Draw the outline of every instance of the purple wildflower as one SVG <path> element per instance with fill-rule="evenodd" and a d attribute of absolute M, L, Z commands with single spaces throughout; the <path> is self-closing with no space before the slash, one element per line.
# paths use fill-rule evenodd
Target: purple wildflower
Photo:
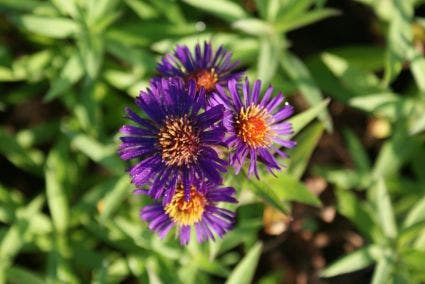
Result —
<path fill-rule="evenodd" d="M 181 184 L 178 184 L 172 199 L 168 204 L 159 203 L 148 205 L 141 210 L 140 217 L 149 223 L 149 228 L 157 233 L 161 238 L 165 237 L 172 227 L 176 227 L 180 235 L 180 243 L 183 245 L 189 243 L 191 227 L 194 226 L 196 233 L 198 242 L 202 242 L 210 239 L 214 240 L 214 233 L 221 237 L 232 228 L 235 221 L 235 213 L 225 209 L 215 206 L 217 202 L 222 202 L 237 203 L 236 199 L 232 196 L 236 191 L 230 187 L 220 187 L 214 186 L 208 183 L 203 183 L 198 186 L 190 186 L 190 197 L 188 201 L 185 197 L 185 193 Z"/>
<path fill-rule="evenodd" d="M 195 80 L 198 90 L 202 87 L 206 90 L 207 102 L 211 105 L 218 104 L 214 100 L 213 92 L 217 83 L 222 86 L 227 86 L 228 81 L 232 79 L 239 80 L 244 72 L 235 70 L 239 66 L 239 61 L 232 62 L 232 54 L 222 47 L 221 45 L 214 54 L 211 43 L 205 42 L 202 51 L 200 44 L 196 44 L 193 55 L 187 46 L 177 46 L 174 55 L 169 54 L 165 55 L 161 62 L 157 67 L 158 72 L 165 77 L 179 77 L 188 80 Z"/>
<path fill-rule="evenodd" d="M 290 149 L 296 145 L 296 141 L 286 140 L 281 137 L 292 134 L 292 125 L 284 120 L 293 114 L 293 107 L 287 103 L 280 105 L 285 100 L 281 92 L 272 98 L 273 89 L 271 85 L 267 90 L 260 101 L 261 80 L 256 81 L 251 92 L 248 78 L 245 83 L 242 87 L 243 99 L 242 101 L 236 80 L 229 81 L 228 87 L 231 98 L 228 98 L 223 88 L 217 86 L 218 94 L 224 101 L 227 97 L 228 103 L 224 122 L 228 135 L 225 142 L 231 149 L 230 163 L 235 169 L 238 174 L 246 158 L 250 161 L 248 173 L 248 178 L 254 173 L 258 179 L 257 160 L 265 164 L 268 171 L 272 173 L 274 169 L 280 170 L 280 166 L 270 150 L 272 150 L 284 158 L 288 156 L 277 147 L 273 145 L 275 143 Z"/>
<path fill-rule="evenodd" d="M 119 151 L 121 158 L 125 160 L 138 159 L 138 163 L 132 167 L 129 171 L 133 184 L 140 188 L 145 185 L 149 185 L 148 195 L 156 199 L 164 198 L 165 203 L 171 202 L 177 183 L 181 182 L 185 190 L 185 197 L 188 201 L 190 194 L 190 181 L 194 179 L 201 180 L 207 179 L 213 183 L 220 184 L 222 179 L 220 173 L 226 170 L 227 163 L 219 157 L 213 146 L 221 144 L 224 136 L 225 130 L 221 123 L 224 107 L 220 105 L 213 107 L 206 111 L 200 111 L 202 104 L 203 90 L 197 91 L 195 84 L 192 80 L 186 85 L 182 79 L 162 79 L 145 91 L 142 91 L 135 101 L 138 107 L 142 109 L 148 118 L 143 118 L 131 110 L 126 108 L 127 118 L 137 125 L 125 125 L 120 130 L 123 135 Z"/>

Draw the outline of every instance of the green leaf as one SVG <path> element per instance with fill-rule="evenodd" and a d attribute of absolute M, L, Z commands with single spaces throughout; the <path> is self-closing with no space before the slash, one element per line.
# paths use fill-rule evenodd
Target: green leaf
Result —
<path fill-rule="evenodd" d="M 85 72 L 90 79 L 91 80 L 95 80 L 97 77 L 102 65 L 104 50 L 103 42 L 103 38 L 99 36 L 95 35 L 84 34 L 84 36 L 81 36 L 78 42 L 78 46 L 81 58 L 81 62 L 84 66 Z"/>
<path fill-rule="evenodd" d="M 425 93 L 425 57 L 417 52 L 412 46 L 413 51 L 412 49 L 413 54 L 411 57 L 410 62 L 411 60 L 411 66 L 410 66 L 412 73 L 414 77 L 419 90 L 423 93 Z"/>
<path fill-rule="evenodd" d="M 381 86 L 379 79 L 372 73 L 368 73 L 353 66 L 346 60 L 333 54 L 328 53 L 324 53 L 321 55 L 321 59 L 333 74 L 335 76 L 339 79 L 344 86 L 357 96 L 368 94 L 379 93 L 383 92 L 387 90 Z M 347 100 L 351 97 L 344 97 L 343 100 Z"/>
<path fill-rule="evenodd" d="M 367 267 L 375 261 L 374 256 L 377 252 L 375 251 L 379 250 L 379 247 L 372 245 L 366 247 L 350 253 L 329 265 L 326 269 L 321 272 L 321 277 L 332 277 L 343 274 L 348 273 L 362 269 Z"/>
<path fill-rule="evenodd" d="M 24 268 L 18 267 L 19 266 L 15 266 L 10 268 L 6 272 L 8 280 L 14 283 L 21 284 L 25 284 L 29 283 L 36 284 L 42 284 L 46 283 L 45 280 L 38 275 Z"/>
<path fill-rule="evenodd" d="M 75 0 L 50 0 L 61 13 L 66 16 L 67 15 L 72 16 L 70 17 L 76 18 L 76 17 L 78 14 L 77 6 Z"/>
<path fill-rule="evenodd" d="M 285 17 L 279 18 L 282 19 L 274 24 L 275 29 L 280 32 L 286 32 L 300 28 L 318 21 L 320 21 L 329 17 L 338 15 L 341 13 L 337 10 L 331 9 L 317 9 L 319 10 L 314 10 L 310 12 L 305 13 L 301 16 L 297 18 L 293 19 L 286 19 Z"/>
<path fill-rule="evenodd" d="M 343 132 L 346 142 L 347 140 L 347 145 L 354 163 L 355 164 L 357 169 L 362 172 L 369 172 L 371 169 L 371 167 L 367 152 L 365 150 L 361 142 L 350 129 L 345 129 Z"/>
<path fill-rule="evenodd" d="M 77 23 L 71 20 L 66 18 L 56 17 L 46 17 L 31 15 L 24 15 L 22 16 L 18 16 L 14 19 L 18 25 L 26 29 L 31 32 L 49 37 L 56 38 L 66 38 L 71 36 L 75 34 L 79 31 L 79 27 Z"/>
<path fill-rule="evenodd" d="M 66 180 L 68 175 L 67 171 L 68 169 L 67 145 L 62 141 L 57 144 L 50 152 L 47 159 L 45 172 L 47 201 L 55 228 L 59 233 L 65 233 L 68 228 L 70 216 L 69 207 L 69 203 L 67 195 L 67 184 Z"/>
<path fill-rule="evenodd" d="M 288 214 L 289 210 L 278 196 L 276 192 L 276 189 L 260 181 L 256 180 L 253 180 L 249 182 L 245 180 L 246 186 L 243 187 L 249 189 L 252 191 L 259 197 L 268 203 L 276 209 L 285 214 Z"/>
<path fill-rule="evenodd" d="M 85 191 L 85 193 L 78 202 L 72 209 L 71 224 L 73 225 L 77 223 L 82 219 L 86 219 L 94 215 L 95 215 L 95 211 L 98 203 L 101 199 L 104 196 L 113 188 L 118 184 L 119 178 L 117 177 L 113 177 L 105 180 L 99 183 L 95 186 Z"/>
<path fill-rule="evenodd" d="M 264 179 L 261 180 L 264 186 L 268 186 L 275 192 L 277 197 L 281 200 L 286 201 L 295 201 L 314 206 L 320 206 L 321 202 L 319 198 L 312 193 L 305 185 L 300 182 L 294 177 L 285 172 L 278 174 L 277 178 L 273 176 L 268 176 Z"/>
<path fill-rule="evenodd" d="M 158 13 L 153 7 L 146 3 L 138 0 L 125 0 L 126 4 L 142 19 L 148 19 L 153 18 L 158 16 Z"/>
<path fill-rule="evenodd" d="M 358 229 L 364 236 L 370 240 L 374 240 L 376 241 L 379 237 L 379 230 L 372 217 L 365 207 L 352 192 L 342 189 L 338 189 L 336 192 L 338 212 L 345 217 L 355 224 Z"/>
<path fill-rule="evenodd" d="M 351 46 L 346 46 L 334 48 L 327 50 L 328 52 L 337 56 L 344 59 L 349 65 L 367 72 L 382 70 L 384 66 L 385 53 L 385 49 L 383 47 L 371 45 L 349 45 Z"/>
<path fill-rule="evenodd" d="M 314 106 L 320 103 L 323 99 L 320 89 L 316 85 L 316 84 L 311 76 L 309 71 L 300 59 L 288 51 L 286 51 L 283 55 L 280 61 L 281 65 L 286 72 L 291 78 L 300 90 L 306 100 L 310 105 Z M 320 120 L 325 124 L 325 128 L 329 131 L 332 131 L 332 122 L 328 112 L 325 108 L 319 115 Z"/>
<path fill-rule="evenodd" d="M 325 93 L 329 94 L 334 98 L 341 101 L 346 101 L 350 98 L 356 96 L 356 93 L 350 89 L 335 75 L 323 60 L 323 53 L 312 56 L 305 61 L 305 62 L 315 81 L 321 90 Z"/>
<path fill-rule="evenodd" d="M 378 261 L 372 278 L 371 284 L 377 284 L 388 283 L 388 281 L 390 277 L 390 275 L 393 270 L 393 265 L 386 256 Z"/>
<path fill-rule="evenodd" d="M 18 11 L 31 12 L 36 9 L 42 9 L 50 6 L 46 3 L 34 0 L 22 0 L 18 1 L 14 0 L 0 0 L 0 11 L 6 11 L 10 10 L 14 11 L 14 10 Z"/>
<path fill-rule="evenodd" d="M 31 201 L 25 208 L 21 208 L 16 211 L 17 218 L 13 224 L 8 228 L 7 232 L 1 240 L 0 247 L 0 276 L 2 273 L 1 269 L 5 269 L 12 264 L 12 260 L 19 252 L 25 243 L 25 241 L 28 236 L 30 226 L 33 217 L 37 215 L 36 213 L 39 212 L 44 204 L 44 198 L 40 195 L 39 195 Z"/>
<path fill-rule="evenodd" d="M 371 112 L 377 115 L 384 115 L 388 117 L 392 117 L 390 114 L 400 110 L 403 102 L 401 98 L 395 94 L 390 92 L 391 93 L 384 93 L 370 94 L 353 98 L 349 100 L 349 105 L 356 108 L 360 109 L 364 111 Z"/>
<path fill-rule="evenodd" d="M 425 220 L 425 197 L 422 197 L 409 211 L 406 218 L 405 219 L 402 226 L 404 228 L 406 228 L 420 222 Z"/>
<path fill-rule="evenodd" d="M 281 53 L 281 46 L 280 39 L 273 37 L 274 38 L 264 37 L 261 40 L 258 61 L 258 79 L 262 80 L 263 84 L 266 85 L 271 81 L 275 74 L 278 66 L 278 62 L 277 58 L 279 58 Z"/>
<path fill-rule="evenodd" d="M 65 64 L 60 74 L 52 83 L 50 88 L 48 92 L 43 99 L 47 102 L 55 98 L 62 94 L 66 91 L 74 84 L 82 78 L 84 71 L 83 65 L 80 57 L 78 53 L 74 52 L 69 58 Z"/>
<path fill-rule="evenodd" d="M 237 21 L 232 24 L 232 27 L 239 30 L 251 35 L 259 36 L 263 36 L 272 35 L 273 33 L 273 27 L 268 24 L 268 23 L 256 18 L 248 18 L 246 19 L 241 19 Z"/>
<path fill-rule="evenodd" d="M 235 268 L 230 275 L 225 284 L 247 284 L 251 283 L 261 254 L 262 248 L 262 243 L 256 243 L 250 250 L 247 254 Z"/>
<path fill-rule="evenodd" d="M 324 129 L 323 125 L 319 121 L 309 127 L 298 135 L 296 136 L 297 143 L 296 147 L 291 149 L 287 151 L 290 157 L 289 164 L 287 169 L 287 173 L 291 175 L 297 179 L 300 179 L 304 172 L 308 164 L 310 157 L 318 142 L 322 135 Z"/>
<path fill-rule="evenodd" d="M 206 255 L 202 254 L 197 254 L 194 258 L 193 260 L 196 265 L 197 268 L 210 274 L 219 276 L 225 278 L 229 276 L 230 272 L 223 264 L 218 261 L 212 261 L 208 259 Z"/>
<path fill-rule="evenodd" d="M 376 210 L 377 218 L 380 225 L 386 237 L 393 239 L 397 236 L 397 229 L 396 225 L 395 218 L 389 193 L 383 179 L 379 178 L 376 185 L 372 191 L 371 194 L 372 201 Z"/>
<path fill-rule="evenodd" d="M 117 157 L 115 145 L 104 145 L 92 138 L 83 134 L 79 134 L 72 137 L 72 146 L 76 148 L 87 156 L 94 161 L 101 164 L 112 172 L 122 172 L 124 169 L 122 161 Z"/>
<path fill-rule="evenodd" d="M 396 127 L 396 128 L 394 133 L 390 140 L 386 141 L 381 148 L 374 166 L 373 173 L 374 177 L 389 177 L 395 175 L 403 165 L 414 153 L 420 149 L 420 142 L 415 139 L 416 138 L 407 139 L 408 136 L 406 127 L 402 123 Z"/>
<path fill-rule="evenodd" d="M 41 167 L 42 161 L 36 156 L 32 154 L 32 152 L 18 144 L 15 137 L 13 137 L 8 133 L 4 129 L 0 128 L 0 153 L 4 156 L 17 167 L 37 175 L 41 175 Z"/>
<path fill-rule="evenodd" d="M 129 179 L 126 174 L 124 176 L 117 181 L 117 182 L 111 189 L 104 198 L 104 209 L 101 213 L 100 219 L 103 221 L 110 218 L 119 207 L 123 205 L 124 200 L 129 196 L 130 192 L 131 184 Z"/>
<path fill-rule="evenodd" d="M 310 108 L 307 110 L 301 113 L 294 116 L 287 121 L 292 124 L 293 129 L 293 133 L 291 137 L 297 135 L 300 131 L 317 117 L 319 116 L 319 114 L 326 110 L 327 105 L 329 104 L 330 100 L 331 99 L 327 98 L 315 106 Z"/>
<path fill-rule="evenodd" d="M 336 169 L 324 167 L 317 167 L 316 165 L 315 170 L 319 176 L 323 176 L 327 180 L 340 188 L 345 189 L 367 189 L 370 185 L 373 180 L 369 172 L 361 172 L 349 169 Z"/>
<path fill-rule="evenodd" d="M 231 1 L 225 0 L 206 1 L 200 0 L 182 0 L 186 3 L 192 6 L 197 8 L 211 13 L 229 22 L 240 19 L 247 18 L 248 16 L 244 10 L 240 6 L 235 3 Z"/>

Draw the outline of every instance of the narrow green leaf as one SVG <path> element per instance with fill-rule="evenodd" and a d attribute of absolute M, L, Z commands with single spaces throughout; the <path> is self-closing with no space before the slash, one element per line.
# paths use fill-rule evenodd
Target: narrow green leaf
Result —
<path fill-rule="evenodd" d="M 201 270 L 213 275 L 216 275 L 221 277 L 226 278 L 229 276 L 230 272 L 223 264 L 218 261 L 212 261 L 205 256 L 207 255 L 199 254 L 194 258 L 194 262 L 196 263 L 196 267 Z"/>
<path fill-rule="evenodd" d="M 248 18 L 246 19 L 241 19 L 237 21 L 232 24 L 232 27 L 239 30 L 251 35 L 259 36 L 263 36 L 272 35 L 273 33 L 273 27 L 268 24 L 268 23 L 256 18 Z"/>
<path fill-rule="evenodd" d="M 355 66 L 350 65 L 348 61 L 334 54 L 328 53 L 324 53 L 320 56 L 322 60 L 329 69 L 344 85 L 347 88 L 354 94 L 357 96 L 376 93 L 388 92 L 385 88 L 381 86 L 379 79 L 371 72 L 368 73 L 355 67 Z M 345 97 L 344 100 L 350 99 L 350 97 Z"/>
<path fill-rule="evenodd" d="M 425 220 L 425 197 L 423 197 L 418 201 L 416 202 L 414 206 L 410 209 L 403 223 L 402 228 L 406 228 L 420 222 Z"/>
<path fill-rule="evenodd" d="M 331 9 L 317 9 L 319 10 L 314 10 L 310 12 L 305 13 L 301 16 L 297 18 L 288 20 L 285 18 L 280 18 L 283 19 L 274 24 L 275 29 L 280 32 L 286 32 L 300 28 L 318 21 L 320 21 L 329 17 L 338 15 L 341 13 L 337 10 Z"/>
<path fill-rule="evenodd" d="M 393 175 L 397 174 L 398 170 L 406 163 L 413 154 L 420 149 L 420 142 L 414 138 L 410 139 L 406 139 L 408 136 L 406 127 L 401 124 L 396 127 L 393 135 L 390 140 L 386 141 L 381 148 L 374 166 L 373 173 L 374 177 L 389 177 Z"/>
<path fill-rule="evenodd" d="M 126 4 L 142 19 L 149 19 L 158 16 L 158 13 L 153 7 L 146 3 L 142 1 L 136 0 L 125 0 Z"/>
<path fill-rule="evenodd" d="M 378 261 L 373 275 L 372 278 L 371 284 L 379 284 L 388 283 L 389 278 L 391 273 L 393 269 L 393 266 L 389 259 L 385 257 Z"/>
<path fill-rule="evenodd" d="M 412 50 L 413 54 L 411 60 L 411 66 L 410 66 L 412 73 L 414 77 L 419 90 L 423 93 L 425 93 L 425 60 L 424 56 L 418 53 L 414 48 L 415 47 L 410 47 L 414 50 Z"/>
<path fill-rule="evenodd" d="M 65 64 L 60 74 L 53 82 L 48 92 L 44 98 L 45 102 L 50 101 L 55 98 L 62 94 L 66 91 L 74 84 L 82 78 L 84 71 L 83 65 L 80 57 L 78 53 L 74 52 Z"/>
<path fill-rule="evenodd" d="M 16 11 L 31 12 L 36 9 L 42 9 L 48 7 L 49 7 L 48 3 L 42 2 L 35 0 L 22 0 L 18 1 L 14 0 L 0 0 L 0 11 Z"/>
<path fill-rule="evenodd" d="M 108 192 L 104 199 L 104 209 L 101 214 L 101 220 L 105 220 L 109 218 L 122 205 L 124 200 L 129 196 L 130 192 L 131 184 L 127 175 L 125 175 L 119 179 L 110 192 Z"/>
<path fill-rule="evenodd" d="M 287 169 L 287 173 L 295 177 L 296 179 L 300 179 L 304 172 L 307 166 L 312 153 L 320 139 L 322 135 L 324 128 L 320 121 L 310 126 L 296 137 L 297 143 L 296 147 L 288 150 L 287 152 L 291 158 L 290 157 L 289 164 Z"/>
<path fill-rule="evenodd" d="M 50 0 L 61 13 L 66 16 L 67 15 L 68 15 L 74 18 L 78 15 L 78 12 L 75 0 Z"/>
<path fill-rule="evenodd" d="M 270 186 L 276 194 L 279 199 L 285 201 L 295 201 L 306 204 L 314 206 L 320 206 L 321 202 L 319 198 L 312 193 L 305 185 L 299 182 L 294 176 L 287 174 L 284 169 L 283 173 L 279 173 L 277 177 L 272 176 L 268 176 L 260 181 L 266 186 Z"/>
<path fill-rule="evenodd" d="M 79 27 L 77 23 L 71 20 L 66 18 L 54 17 L 46 17 L 31 15 L 15 16 L 15 20 L 18 25 L 26 29 L 31 32 L 49 37 L 56 38 L 66 38 L 71 36 L 75 34 L 79 31 Z"/>
<path fill-rule="evenodd" d="M 313 3 L 315 1 L 313 0 L 288 0 L 284 2 L 282 2 L 282 6 L 280 11 L 279 12 L 278 18 L 284 20 L 282 21 L 286 21 L 281 18 L 285 18 L 288 22 L 301 16 L 305 14 L 305 13 Z"/>
<path fill-rule="evenodd" d="M 397 229 L 396 225 L 395 218 L 389 193 L 385 184 L 383 178 L 379 178 L 376 185 L 373 190 L 371 194 L 372 194 L 372 201 L 374 204 L 379 223 L 386 237 L 393 239 L 397 236 Z"/>
<path fill-rule="evenodd" d="M 72 146 L 76 148 L 87 156 L 94 161 L 101 164 L 106 168 L 113 172 L 121 172 L 125 169 L 122 161 L 117 157 L 115 145 L 104 145 L 92 138 L 83 134 L 79 134 L 72 137 Z"/>
<path fill-rule="evenodd" d="M 382 70 L 384 67 L 385 54 L 385 50 L 382 46 L 366 45 L 351 45 L 347 46 L 339 47 L 326 50 L 330 53 L 342 58 L 347 61 L 349 65 L 367 72 Z"/>
<path fill-rule="evenodd" d="M 6 277 L 13 283 L 22 284 L 32 283 L 30 284 L 42 284 L 46 283 L 45 280 L 38 275 L 24 268 L 18 267 L 19 266 L 16 266 L 9 268 L 6 273 Z"/>
<path fill-rule="evenodd" d="M 251 283 L 261 254 L 262 247 L 262 243 L 256 243 L 250 250 L 247 254 L 235 268 L 230 275 L 225 284 L 246 284 Z"/>
<path fill-rule="evenodd" d="M 340 101 L 346 101 L 350 98 L 356 96 L 356 92 L 348 88 L 332 71 L 323 60 L 323 53 L 318 55 L 314 55 L 304 61 L 318 86 L 323 92 L 329 94 L 334 98 Z"/>
<path fill-rule="evenodd" d="M 244 10 L 240 6 L 235 3 L 231 1 L 225 0 L 206 1 L 198 0 L 182 0 L 186 3 L 192 6 L 197 8 L 211 13 L 229 22 L 240 19 L 247 18 L 248 16 Z"/>
<path fill-rule="evenodd" d="M 309 105 L 314 106 L 320 103 L 323 99 L 320 89 L 316 85 L 316 84 L 311 76 L 309 71 L 302 61 L 294 55 L 288 51 L 285 51 L 280 61 L 281 65 L 286 72 L 291 78 L 300 90 L 305 98 Z M 325 127 L 328 131 L 332 131 L 332 124 L 330 116 L 327 110 L 325 109 L 319 113 L 319 117 L 325 125 Z"/>
<path fill-rule="evenodd" d="M 53 222 L 56 230 L 60 233 L 65 233 L 68 227 L 70 218 L 69 205 L 66 181 L 68 168 L 67 146 L 63 142 L 59 142 L 50 152 L 47 159 L 45 172 L 46 186 L 46 191 L 47 199 Z"/>
<path fill-rule="evenodd" d="M 44 204 L 44 199 L 41 194 L 39 195 L 31 201 L 25 208 L 21 208 L 16 211 L 17 218 L 13 224 L 9 228 L 4 236 L 1 240 L 0 247 L 0 274 L 2 273 L 1 269 L 7 269 L 12 263 L 13 258 L 17 255 L 25 243 L 25 240 L 28 236 L 30 226 L 33 217 L 37 215 L 36 213 L 39 212 Z"/>
<path fill-rule="evenodd" d="M 378 228 L 373 219 L 371 215 L 364 206 L 353 193 L 348 190 L 338 189 L 336 192 L 338 212 L 345 217 L 355 224 L 358 229 L 364 236 L 370 240 L 374 240 L 376 241 L 379 237 L 379 232 Z"/>
<path fill-rule="evenodd" d="M 379 250 L 379 247 L 371 245 L 353 252 L 343 257 L 329 265 L 326 269 L 321 272 L 321 277 L 332 277 L 343 274 L 348 273 L 362 269 L 367 267 L 374 262 L 374 255 L 376 250 Z"/>
<path fill-rule="evenodd" d="M 86 35 L 82 36 L 78 42 L 78 46 L 81 58 L 81 62 L 84 66 L 85 72 L 90 79 L 94 81 L 97 77 L 101 67 L 102 67 L 103 58 L 104 50 L 103 43 L 103 39 L 101 36 L 84 34 Z"/>
<path fill-rule="evenodd" d="M 284 204 L 283 202 L 278 196 L 275 189 L 272 187 L 261 182 L 257 180 L 253 180 L 249 182 L 246 181 L 246 186 L 244 186 L 252 191 L 259 197 L 268 203 L 276 209 L 285 214 L 288 214 L 289 210 Z"/>
<path fill-rule="evenodd" d="M 16 166 L 29 172 L 37 175 L 41 175 L 41 161 L 37 159 L 32 155 L 31 155 L 29 151 L 17 143 L 16 138 L 9 134 L 4 129 L 0 128 L 0 153 L 3 155 L 11 162 Z"/>
<path fill-rule="evenodd" d="M 267 37 L 262 37 L 261 42 L 258 60 L 258 78 L 262 81 L 264 85 L 267 85 L 272 79 L 276 72 L 278 66 L 278 62 L 277 58 L 279 58 L 281 54 L 281 44 L 279 39 L 274 37 L 271 38 Z"/>
<path fill-rule="evenodd" d="M 371 167 L 367 152 L 365 150 L 361 142 L 350 129 L 345 129 L 343 132 L 349 150 L 352 158 L 357 169 L 362 172 L 369 172 L 371 169 Z"/>
<path fill-rule="evenodd" d="M 330 101 L 329 97 L 315 106 L 310 108 L 307 110 L 301 113 L 294 116 L 288 120 L 292 125 L 293 129 L 293 133 L 292 136 L 294 136 L 298 134 L 301 130 L 316 118 L 319 114 L 325 110 Z"/>

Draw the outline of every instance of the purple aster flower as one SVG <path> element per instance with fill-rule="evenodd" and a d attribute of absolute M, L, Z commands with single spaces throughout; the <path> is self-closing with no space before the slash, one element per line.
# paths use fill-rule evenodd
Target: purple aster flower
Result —
<path fill-rule="evenodd" d="M 122 159 L 127 160 L 138 159 L 138 163 L 128 170 L 133 182 L 139 188 L 145 185 L 149 185 L 148 194 L 156 199 L 164 198 L 164 202 L 168 203 L 172 198 L 177 183 L 181 182 L 185 189 L 185 196 L 188 200 L 190 193 L 190 181 L 194 179 L 202 180 L 207 179 L 213 183 L 220 184 L 222 179 L 220 173 L 226 170 L 227 162 L 219 157 L 213 146 L 221 144 L 224 136 L 225 130 L 221 123 L 224 107 L 220 105 L 213 107 L 206 111 L 200 111 L 202 104 L 203 90 L 197 91 L 194 81 L 189 81 L 187 87 L 183 79 L 176 78 L 172 79 L 163 79 L 152 85 L 146 91 L 142 91 L 135 101 L 138 107 L 142 109 L 148 118 L 143 118 L 131 110 L 126 108 L 127 116 L 136 125 L 125 125 L 119 131 L 125 135 L 121 139 L 121 143 L 119 152 Z"/>
<path fill-rule="evenodd" d="M 242 99 L 235 80 L 229 81 L 228 86 L 230 98 L 228 98 L 223 88 L 217 87 L 218 93 L 224 101 L 227 97 L 228 102 L 224 122 L 228 135 L 225 142 L 231 149 L 230 158 L 230 163 L 235 169 L 237 174 L 240 170 L 246 158 L 249 162 L 248 178 L 254 173 L 258 179 L 257 160 L 266 165 L 267 170 L 272 173 L 274 169 L 280 170 L 280 166 L 272 153 L 272 150 L 284 158 L 288 157 L 284 152 L 279 149 L 280 145 L 290 149 L 296 145 L 295 141 L 283 139 L 282 136 L 288 135 L 292 134 L 292 125 L 288 122 L 284 120 L 293 114 L 294 108 L 287 103 L 283 104 L 284 100 L 282 93 L 278 93 L 277 96 L 272 97 L 273 90 L 272 85 L 266 90 L 264 96 L 260 99 L 261 80 L 256 81 L 251 92 L 248 78 L 242 87 L 243 99 Z M 277 148 L 274 144 L 279 145 Z"/>
<path fill-rule="evenodd" d="M 177 46 L 174 55 L 169 54 L 165 55 L 161 62 L 157 67 L 158 72 L 165 77 L 177 77 L 184 78 L 186 81 L 191 79 L 195 80 L 198 90 L 202 87 L 206 90 L 207 102 L 211 105 L 215 103 L 213 94 L 216 84 L 226 86 L 228 81 L 232 79 L 239 80 L 244 73 L 236 70 L 239 64 L 239 61 L 232 62 L 232 54 L 221 46 L 214 52 L 210 43 L 205 42 L 202 51 L 200 43 L 196 45 L 192 54 L 187 46 Z"/>
<path fill-rule="evenodd" d="M 165 237 L 172 227 L 176 227 L 180 235 L 180 242 L 183 246 L 188 243 L 190 239 L 190 233 L 192 226 L 195 228 L 198 242 L 202 242 L 210 239 L 215 240 L 214 233 L 221 237 L 232 228 L 235 221 L 235 213 L 223 208 L 217 207 L 216 202 L 222 202 L 237 203 L 236 199 L 232 196 L 236 191 L 230 187 L 220 187 L 214 186 L 209 183 L 201 183 L 199 186 L 190 186 L 190 198 L 186 200 L 184 190 L 182 185 L 178 184 L 172 199 L 168 204 L 159 203 L 148 205 L 141 210 L 140 217 L 149 223 L 149 228 L 157 233 L 161 238 Z"/>

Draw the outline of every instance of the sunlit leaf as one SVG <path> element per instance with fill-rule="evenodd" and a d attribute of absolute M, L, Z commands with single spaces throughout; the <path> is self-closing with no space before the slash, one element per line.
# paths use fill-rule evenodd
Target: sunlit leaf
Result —
<path fill-rule="evenodd" d="M 317 86 L 303 62 L 294 55 L 288 52 L 285 52 L 282 57 L 281 62 L 280 60 L 281 65 L 289 75 L 298 87 L 302 93 L 307 102 L 312 106 L 319 104 L 323 99 L 321 92 Z M 325 109 L 319 113 L 319 117 L 324 123 L 327 130 L 330 131 L 332 130 L 332 124 L 330 116 L 327 110 Z"/>
<path fill-rule="evenodd" d="M 231 21 L 239 19 L 246 18 L 247 16 L 246 12 L 238 5 L 232 1 L 224 0 L 209 1 L 195 0 L 184 0 L 184 2 L 199 9 L 204 10 L 224 19 L 224 20 Z"/>
<path fill-rule="evenodd" d="M 53 17 L 44 17 L 32 15 L 24 15 L 22 16 L 18 16 L 14 19 L 18 25 L 32 32 L 49 37 L 56 38 L 66 38 L 71 36 L 75 34 L 79 31 L 79 27 L 77 23 L 67 18 Z"/>
<path fill-rule="evenodd" d="M 369 266 L 375 261 L 374 256 L 380 248 L 372 245 L 358 250 L 350 253 L 347 255 L 329 265 L 326 269 L 321 272 L 321 277 L 332 277 L 334 276 L 352 272 L 358 270 L 362 269 Z"/>
<path fill-rule="evenodd" d="M 251 283 L 258 263 L 261 254 L 262 248 L 262 243 L 257 243 L 249 250 L 247 254 L 236 267 L 232 272 L 226 282 L 226 284 L 246 284 Z"/>

